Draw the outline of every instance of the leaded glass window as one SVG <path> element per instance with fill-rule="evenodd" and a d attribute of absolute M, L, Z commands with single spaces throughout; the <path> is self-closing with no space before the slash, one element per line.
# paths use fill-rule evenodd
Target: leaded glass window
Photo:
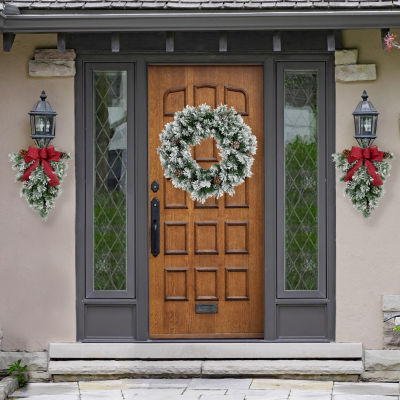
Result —
<path fill-rule="evenodd" d="M 127 290 L 127 253 L 126 249 L 127 237 L 126 187 L 127 179 L 127 71 L 102 71 L 94 71 L 93 77 L 94 105 L 94 141 L 93 145 L 94 207 L 93 215 L 94 221 L 94 244 L 93 248 L 94 272 L 93 280 L 95 290 Z"/>
<path fill-rule="evenodd" d="M 318 290 L 318 131 L 318 70 L 284 70 L 284 126 L 285 202 L 284 206 L 285 224 L 285 290 Z"/>

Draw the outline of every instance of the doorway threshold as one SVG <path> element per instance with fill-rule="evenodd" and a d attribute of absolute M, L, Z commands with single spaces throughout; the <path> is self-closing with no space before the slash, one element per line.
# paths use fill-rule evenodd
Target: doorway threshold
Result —
<path fill-rule="evenodd" d="M 227 359 L 236 360 L 245 359 L 250 360 L 275 359 L 294 359 L 298 360 L 311 359 L 343 359 L 362 359 L 362 343 L 356 343 L 231 343 L 198 343 L 176 342 L 172 343 L 156 342 L 138 342 L 134 343 L 51 343 L 49 347 L 49 359 L 68 360 L 98 359 L 103 360 L 194 360 L 210 360 Z"/>

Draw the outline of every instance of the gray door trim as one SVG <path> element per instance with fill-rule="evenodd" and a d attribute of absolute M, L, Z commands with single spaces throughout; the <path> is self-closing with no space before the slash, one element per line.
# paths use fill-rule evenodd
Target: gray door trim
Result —
<path fill-rule="evenodd" d="M 333 55 L 329 53 L 311 54 L 240 54 L 154 54 L 88 54 L 80 53 L 76 61 L 77 72 L 75 80 L 75 105 L 76 127 L 75 137 L 77 193 L 76 249 L 77 288 L 77 337 L 79 341 L 96 342 L 149 341 L 149 301 L 148 278 L 149 255 L 148 226 L 148 142 L 147 127 L 147 65 L 152 64 L 264 64 L 264 97 L 265 173 L 271 174 L 271 179 L 265 187 L 265 213 L 264 217 L 265 229 L 265 333 L 264 342 L 324 342 L 334 340 L 335 332 L 335 173 L 328 156 L 335 150 L 335 133 L 334 62 Z M 277 221 L 276 210 L 277 199 L 273 189 L 277 183 L 275 158 L 276 154 L 276 118 L 271 116 L 276 116 L 276 83 L 273 84 L 278 62 L 323 62 L 326 67 L 326 111 L 327 139 L 326 151 L 327 187 L 327 248 L 328 268 L 327 299 L 281 299 L 277 298 L 276 273 L 276 237 Z M 135 231 L 139 233 L 135 235 L 135 247 L 140 250 L 135 253 L 136 281 L 136 299 L 85 299 L 85 242 L 84 233 L 86 186 L 84 144 L 85 131 L 84 72 L 85 65 L 90 62 L 131 63 L 135 64 L 135 98 L 141 100 L 136 102 L 133 110 L 135 125 L 135 147 L 134 151 L 135 167 Z M 135 324 L 133 337 L 122 338 L 114 337 L 86 337 L 85 332 L 85 306 L 89 304 L 122 304 L 129 303 L 135 310 Z M 279 337 L 278 317 L 280 305 L 309 306 L 326 304 L 326 314 L 327 334 L 323 336 L 301 337 Z M 236 342 L 252 342 L 261 340 L 193 340 L 153 340 L 153 342 L 211 342 L 215 341 Z"/>

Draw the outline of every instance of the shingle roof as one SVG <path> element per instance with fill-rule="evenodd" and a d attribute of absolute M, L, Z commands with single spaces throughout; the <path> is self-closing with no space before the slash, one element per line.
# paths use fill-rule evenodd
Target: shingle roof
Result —
<path fill-rule="evenodd" d="M 344 0 L 340 1 L 330 0 L 14 0 L 9 0 L 5 2 L 21 9 L 62 9 L 66 10 L 75 9 L 85 9 L 89 10 L 104 9 L 189 9 L 213 10 L 218 9 L 230 10 L 239 9 L 263 9 L 267 10 L 300 9 L 369 9 L 373 8 L 386 9 L 400 8 L 400 0 Z"/>

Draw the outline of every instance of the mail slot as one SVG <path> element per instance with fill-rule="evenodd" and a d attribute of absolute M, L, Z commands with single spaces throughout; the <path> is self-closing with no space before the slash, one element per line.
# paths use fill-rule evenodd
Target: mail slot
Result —
<path fill-rule="evenodd" d="M 213 314 L 218 313 L 218 303 L 196 303 L 196 313 L 201 314 Z"/>

